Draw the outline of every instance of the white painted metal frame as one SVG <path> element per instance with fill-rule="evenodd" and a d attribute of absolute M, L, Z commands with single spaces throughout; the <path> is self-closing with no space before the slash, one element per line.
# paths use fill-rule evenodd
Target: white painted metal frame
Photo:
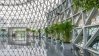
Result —
<path fill-rule="evenodd" d="M 99 27 L 99 24 L 96 25 L 92 25 L 90 24 L 91 20 L 93 17 L 96 17 L 96 14 L 99 13 L 97 9 L 94 8 L 90 11 L 90 13 L 88 13 L 89 15 L 87 16 L 87 18 L 85 16 L 87 12 L 85 14 L 85 11 L 84 10 L 82 10 L 74 14 L 74 12 L 72 7 L 73 5 L 68 6 L 68 3 L 66 1 L 70 1 L 70 0 L 66 0 L 65 3 L 67 3 L 65 6 L 63 6 L 64 5 L 64 1 L 63 4 L 59 5 L 62 6 L 62 11 L 60 13 L 63 13 L 64 14 L 64 19 L 66 19 L 66 17 L 68 14 L 72 14 L 72 16 L 67 17 L 67 18 L 72 18 L 72 21 L 73 21 L 73 25 L 75 25 L 74 22 L 75 19 L 74 19 L 74 16 L 76 16 L 77 14 L 80 14 L 78 19 L 77 17 L 76 25 L 77 25 L 77 23 L 79 22 L 80 19 L 82 19 L 82 23 L 81 24 L 84 24 L 82 26 L 76 26 L 76 27 L 74 27 L 74 29 L 73 29 L 73 38 L 72 41 L 75 44 L 78 46 L 78 44 L 76 43 L 78 39 L 80 38 L 80 35 L 82 35 L 83 34 L 83 39 L 82 40 L 83 41 L 83 44 L 82 44 L 83 46 L 81 46 L 82 49 L 86 49 L 94 53 L 96 53 L 99 55 L 99 52 L 96 51 L 94 52 L 94 50 L 91 50 L 91 49 L 89 50 L 89 45 L 93 42 L 97 35 L 99 35 L 99 29 L 96 31 L 96 33 L 94 33 L 94 35 L 91 36 L 91 38 L 89 40 L 87 40 L 88 39 L 87 29 L 88 27 L 91 28 L 91 27 L 96 27 L 96 26 Z M 50 23 L 53 23 L 51 20 L 53 19 L 56 20 L 56 19 L 54 19 L 54 17 L 53 16 L 50 16 L 50 13 L 53 13 L 55 15 L 57 12 L 56 13 L 54 11 L 58 11 L 54 9 L 54 10 L 48 13 L 48 14 L 51 18 L 48 17 L 49 20 L 50 21 Z M 82 30 L 78 34 L 77 36 L 75 36 L 75 31 L 74 31 L 75 29 L 81 28 Z M 69 12 L 66 14 L 65 11 L 68 10 L 68 9 L 71 10 L 71 13 Z M 56 16 L 60 16 L 60 15 L 56 15 Z M 59 19 L 64 20 L 60 18 Z M 65 9 L 63 9 L 65 7 Z M 66 6 L 66 7 L 65 6 Z M 63 12 L 64 12 L 64 13 Z M 81 18 L 82 17 L 82 18 Z M 78 47 L 79 48 L 79 47 Z M 83 51 L 83 50 L 82 51 Z"/>

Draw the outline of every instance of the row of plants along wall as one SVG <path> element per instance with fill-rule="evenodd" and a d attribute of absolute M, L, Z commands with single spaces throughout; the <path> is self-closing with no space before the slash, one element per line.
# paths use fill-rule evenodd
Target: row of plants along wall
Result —
<path fill-rule="evenodd" d="M 73 30 L 72 20 L 70 19 L 68 20 L 63 21 L 65 22 L 58 22 L 49 26 L 45 28 L 46 37 L 51 38 L 62 41 L 62 42 L 66 43 L 70 43 L 70 41 L 72 37 L 72 28 Z"/>
<path fill-rule="evenodd" d="M 26 31 L 29 32 L 33 33 L 33 36 L 39 36 L 41 29 L 35 29 L 37 30 L 28 28 L 27 27 Z"/>

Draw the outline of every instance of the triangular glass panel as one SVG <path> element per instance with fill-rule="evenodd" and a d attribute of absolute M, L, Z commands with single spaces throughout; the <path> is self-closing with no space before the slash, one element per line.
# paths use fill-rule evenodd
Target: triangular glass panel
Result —
<path fill-rule="evenodd" d="M 89 46 L 88 48 L 90 48 L 90 49 L 95 51 L 98 52 L 99 52 L 99 36 L 97 36 L 94 40 Z"/>
<path fill-rule="evenodd" d="M 80 13 L 74 16 L 73 17 L 73 24 L 77 25 L 76 24 L 77 22 L 80 17 Z"/>
<path fill-rule="evenodd" d="M 87 37 L 87 41 L 91 38 L 98 29 L 99 27 L 95 26 L 97 27 L 90 27 L 86 28 L 87 34 L 86 34 L 88 38 Z"/>

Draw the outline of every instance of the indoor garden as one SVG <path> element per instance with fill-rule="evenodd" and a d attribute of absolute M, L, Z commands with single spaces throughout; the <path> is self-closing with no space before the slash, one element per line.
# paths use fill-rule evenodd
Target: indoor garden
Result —
<path fill-rule="evenodd" d="M 99 0 L 1 0 L 0 3 L 0 56 L 99 56 Z"/>

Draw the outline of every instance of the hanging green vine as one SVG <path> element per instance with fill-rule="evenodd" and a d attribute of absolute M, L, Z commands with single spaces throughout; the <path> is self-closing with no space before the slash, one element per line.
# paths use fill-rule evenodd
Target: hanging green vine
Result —
<path fill-rule="evenodd" d="M 73 0 L 73 1 L 74 8 L 78 9 L 76 8 L 81 8 L 87 11 L 95 7 L 96 8 L 98 9 L 99 7 L 99 0 Z"/>

